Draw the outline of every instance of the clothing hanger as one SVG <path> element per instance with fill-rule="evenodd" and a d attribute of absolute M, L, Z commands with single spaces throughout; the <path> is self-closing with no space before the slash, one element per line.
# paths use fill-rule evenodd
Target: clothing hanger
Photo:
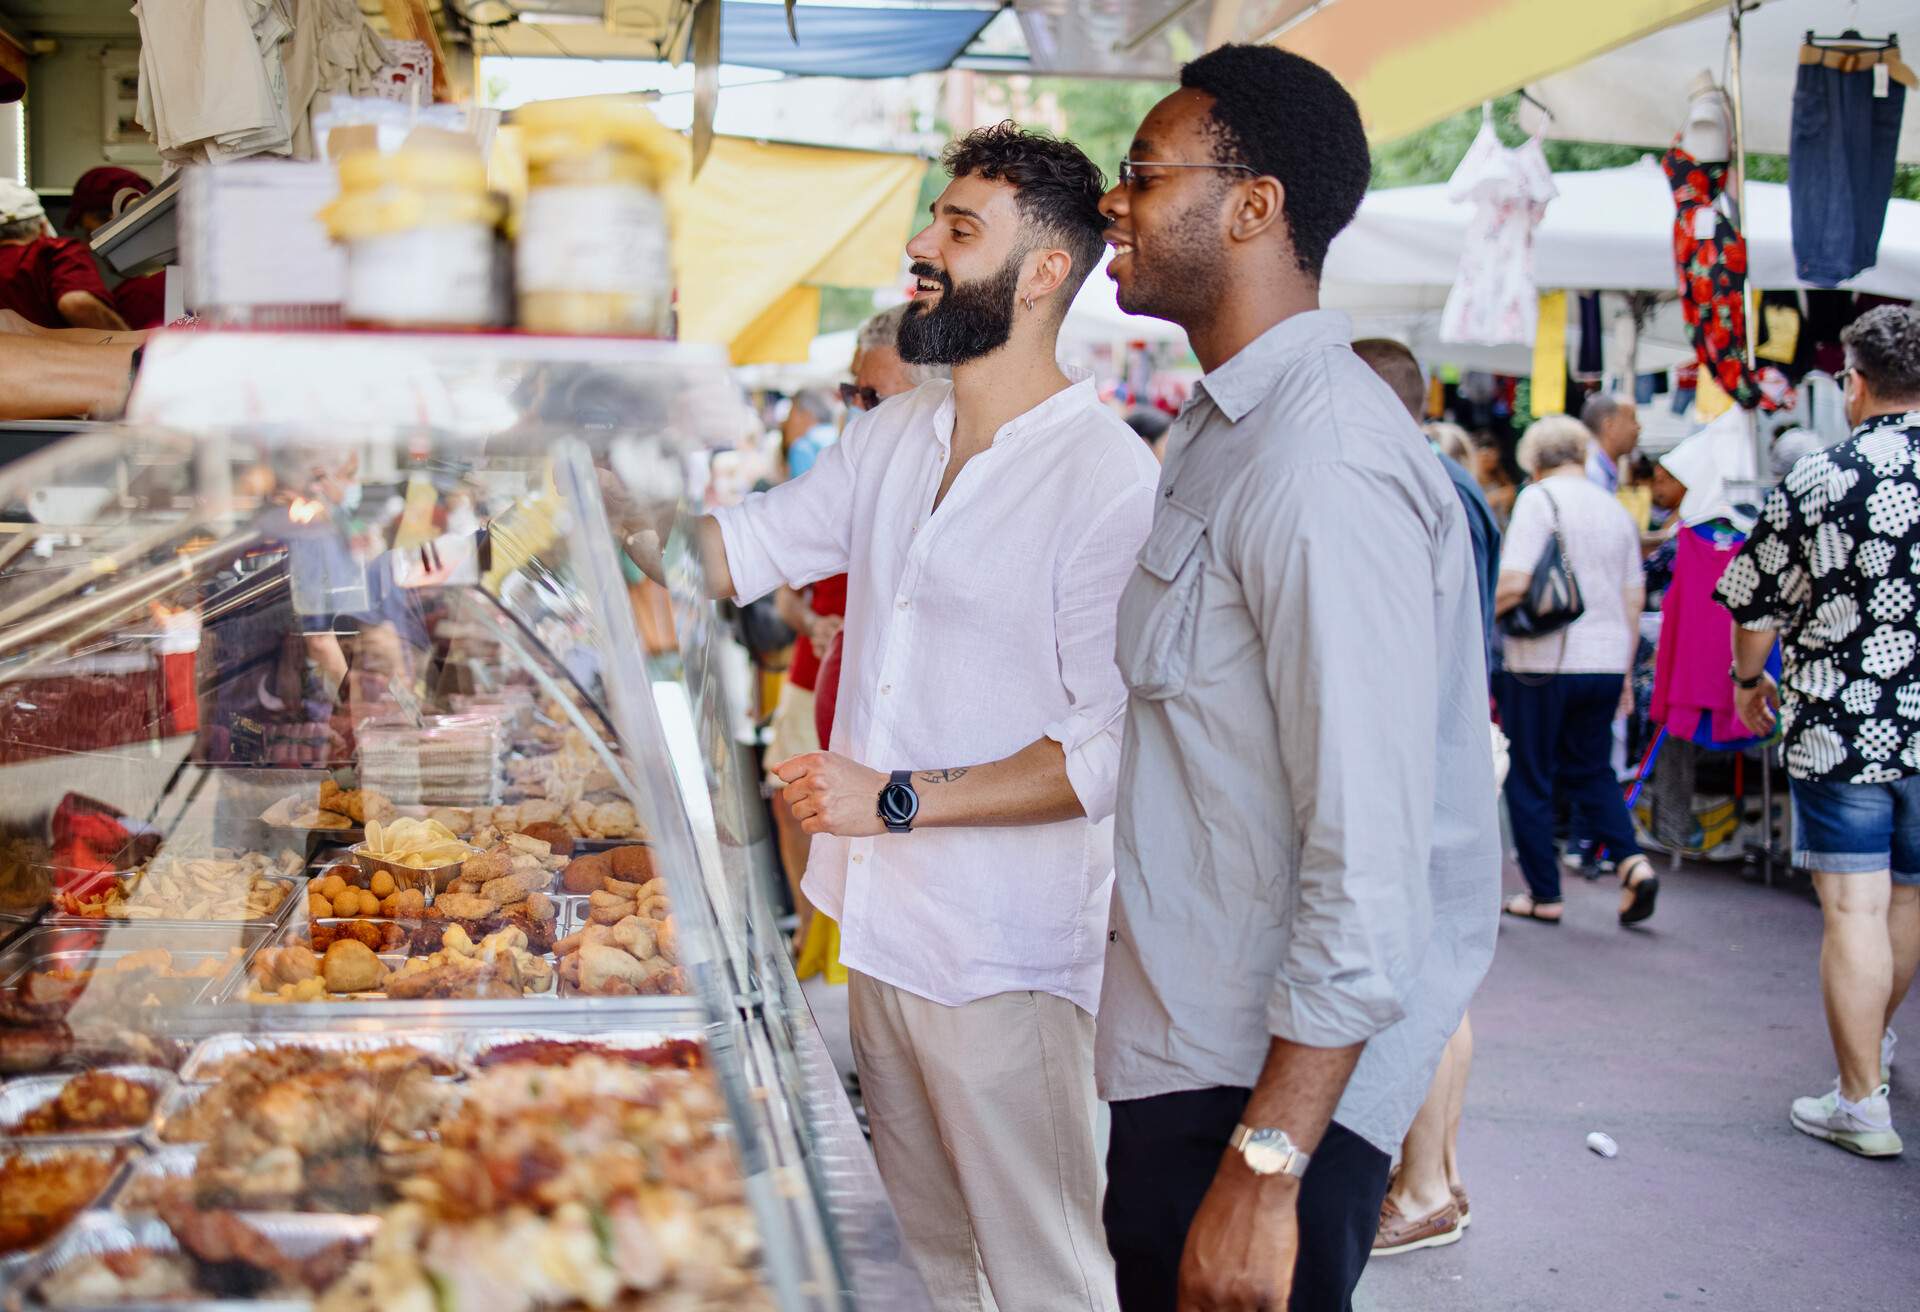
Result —
<path fill-rule="evenodd" d="M 1856 28 L 1848 28 L 1836 35 L 1818 35 L 1811 29 L 1806 30 L 1803 44 L 1820 47 L 1841 46 L 1856 49 L 1873 49 L 1884 50 L 1899 47 L 1898 33 L 1891 33 L 1883 38 L 1867 38 Z"/>

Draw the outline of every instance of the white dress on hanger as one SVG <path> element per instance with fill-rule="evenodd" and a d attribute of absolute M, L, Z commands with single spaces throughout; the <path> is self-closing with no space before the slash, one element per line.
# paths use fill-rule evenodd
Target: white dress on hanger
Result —
<path fill-rule="evenodd" d="M 1489 114 L 1483 114 L 1483 123 L 1468 152 L 1447 185 L 1447 196 L 1453 203 L 1472 203 L 1476 209 L 1467 229 L 1460 267 L 1442 314 L 1441 336 L 1444 341 L 1491 345 L 1533 345 L 1537 323 L 1537 294 L 1533 269 L 1533 233 L 1557 191 L 1538 135 L 1511 149 L 1500 142 Z"/>

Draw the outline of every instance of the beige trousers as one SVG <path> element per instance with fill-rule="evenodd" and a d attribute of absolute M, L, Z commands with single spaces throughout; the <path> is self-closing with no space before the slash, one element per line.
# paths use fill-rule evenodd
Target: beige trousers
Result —
<path fill-rule="evenodd" d="M 850 1030 L 877 1163 L 915 1262 L 938 1312 L 1116 1312 L 1114 1271 L 1102 1231 L 1093 1076 L 1094 1018 L 1071 1002 L 1043 992 L 1011 992 L 952 1007 L 942 1006 L 854 971 L 849 979 Z"/>

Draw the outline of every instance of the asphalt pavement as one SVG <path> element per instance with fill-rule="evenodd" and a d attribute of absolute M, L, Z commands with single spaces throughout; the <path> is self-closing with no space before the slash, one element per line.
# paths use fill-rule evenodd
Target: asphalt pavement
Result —
<path fill-rule="evenodd" d="M 1872 1312 L 1920 1309 L 1920 1003 L 1910 999 L 1894 1028 L 1908 1032 L 1893 1080 L 1893 1116 L 1908 1145 L 1904 1158 L 1866 1161 L 1800 1134 L 1787 1123 L 1793 1097 L 1825 1092 L 1836 1073 L 1816 982 L 1821 915 L 1803 887 L 1771 889 L 1743 881 L 1736 868 L 1684 865 L 1675 873 L 1657 859 L 1664 886 L 1651 929 L 1629 932 L 1616 926 L 1617 886 L 1568 878 L 1566 922 L 1557 928 L 1504 919 L 1495 963 L 1471 1010 L 1477 1044 L 1459 1149 L 1474 1222 L 1457 1245 L 1381 1259 L 1369 1267 L 1354 1301 L 1357 1312 L 1527 1309 L 1532 1312 L 1683 1308 Z M 1619 1142 L 1618 1158 L 1605 1160 L 1584 1146 L 1591 1130 L 1603 1130 Z"/>

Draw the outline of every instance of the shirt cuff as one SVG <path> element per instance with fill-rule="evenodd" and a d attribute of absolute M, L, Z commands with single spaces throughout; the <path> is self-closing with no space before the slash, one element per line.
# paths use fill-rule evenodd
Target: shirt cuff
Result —
<path fill-rule="evenodd" d="M 1048 726 L 1042 735 L 1059 743 L 1063 749 L 1068 780 L 1088 819 L 1096 823 L 1112 816 L 1115 809 L 1121 752 L 1121 719 L 1124 707 L 1116 707 L 1111 713 L 1098 717 L 1087 714 L 1072 715 Z"/>
<path fill-rule="evenodd" d="M 1405 1009 L 1384 976 L 1375 971 L 1367 971 L 1330 983 L 1300 984 L 1281 977 L 1276 978 L 1268 1007 L 1268 1028 L 1271 1035 L 1307 1047 L 1336 1048 L 1363 1043 L 1405 1017 Z"/>
<path fill-rule="evenodd" d="M 753 510 L 754 494 L 737 506 L 718 507 L 711 512 L 720 529 L 726 553 L 727 567 L 735 588 L 733 600 L 742 605 L 766 596 L 786 580 L 755 528 Z"/>

